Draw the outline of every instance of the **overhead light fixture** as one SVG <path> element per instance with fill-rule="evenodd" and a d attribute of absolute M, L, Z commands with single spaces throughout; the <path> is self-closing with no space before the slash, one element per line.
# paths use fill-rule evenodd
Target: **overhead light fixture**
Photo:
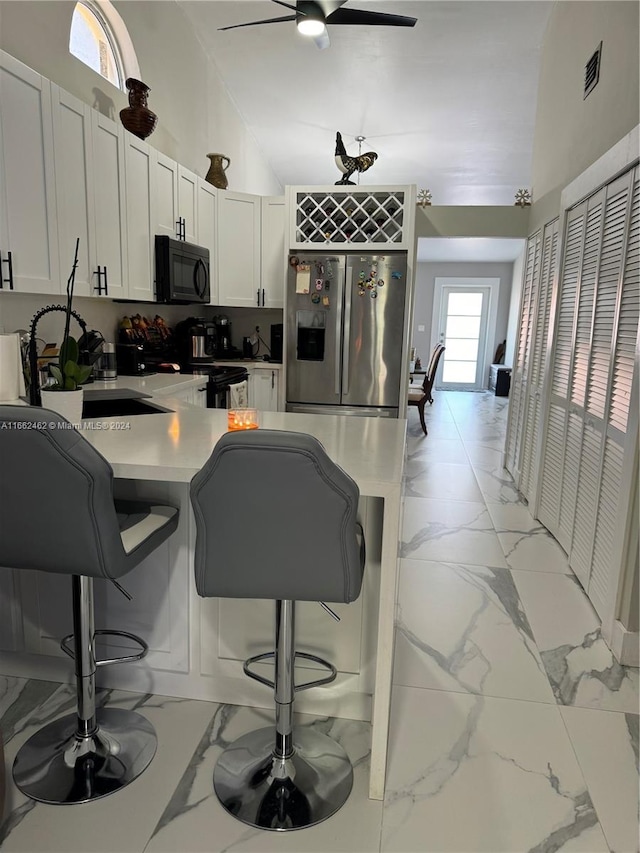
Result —
<path fill-rule="evenodd" d="M 321 35 L 325 30 L 325 25 L 324 20 L 311 17 L 307 15 L 303 17 L 301 15 L 297 22 L 298 31 L 303 35 L 311 37 Z"/>

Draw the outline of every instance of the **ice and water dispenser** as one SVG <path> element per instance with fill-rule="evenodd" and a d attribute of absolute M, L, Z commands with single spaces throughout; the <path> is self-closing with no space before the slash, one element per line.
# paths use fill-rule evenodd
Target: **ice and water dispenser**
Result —
<path fill-rule="evenodd" d="M 320 310 L 298 310 L 296 314 L 297 338 L 297 359 L 305 361 L 323 361 L 325 353 L 325 337 L 327 312 Z"/>

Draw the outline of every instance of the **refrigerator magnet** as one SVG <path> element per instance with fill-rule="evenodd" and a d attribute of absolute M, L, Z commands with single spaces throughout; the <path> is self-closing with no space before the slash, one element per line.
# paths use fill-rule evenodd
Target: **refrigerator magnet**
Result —
<path fill-rule="evenodd" d="M 402 273 L 399 271 L 392 271 L 392 278 L 395 279 L 401 279 L 402 277 Z"/>
<path fill-rule="evenodd" d="M 315 304 L 319 303 L 321 298 L 319 293 L 315 292 L 311 295 L 311 302 Z"/>
<path fill-rule="evenodd" d="M 322 305 L 325 307 L 329 307 L 330 303 L 329 297 L 326 295 L 325 294 L 322 298 Z"/>
<path fill-rule="evenodd" d="M 382 287 L 385 285 L 384 279 L 378 279 L 377 284 L 377 286 Z"/>
<path fill-rule="evenodd" d="M 319 291 L 323 289 L 323 283 L 322 279 L 316 279 L 315 284 L 315 288 L 318 292 Z"/>
<path fill-rule="evenodd" d="M 309 265 L 299 265 L 296 269 L 296 294 L 308 294 L 310 287 L 310 269 Z"/>

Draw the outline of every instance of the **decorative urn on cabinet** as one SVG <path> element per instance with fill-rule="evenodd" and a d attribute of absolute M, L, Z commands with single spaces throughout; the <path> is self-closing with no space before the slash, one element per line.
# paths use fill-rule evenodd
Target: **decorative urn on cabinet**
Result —
<path fill-rule="evenodd" d="M 147 100 L 150 89 L 145 83 L 134 78 L 128 78 L 125 83 L 129 93 L 129 106 L 120 111 L 120 119 L 126 130 L 144 140 L 154 131 L 157 123 L 157 115 L 150 110 L 147 105 Z"/>

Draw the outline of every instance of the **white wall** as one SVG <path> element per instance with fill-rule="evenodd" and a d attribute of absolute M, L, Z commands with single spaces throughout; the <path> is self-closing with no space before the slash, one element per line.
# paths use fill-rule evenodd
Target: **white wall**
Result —
<path fill-rule="evenodd" d="M 496 348 L 507 336 L 508 321 L 513 275 L 513 263 L 428 263 L 417 263 L 415 292 L 412 342 L 424 366 L 428 362 L 432 347 L 431 342 L 431 332 L 434 290 L 436 277 L 484 277 L 499 278 L 500 282 L 495 340 L 489 342 L 489 350 L 492 358 Z M 418 325 L 424 325 L 424 332 L 418 332 Z"/>
<path fill-rule="evenodd" d="M 136 50 L 142 78 L 151 88 L 148 105 L 158 116 L 157 128 L 147 142 L 204 178 L 208 169 L 207 152 L 223 152 L 232 159 L 228 171 L 229 189 L 267 195 L 281 195 L 282 188 L 240 117 L 215 66 L 207 57 L 179 6 L 171 2 L 147 2 L 137 1 L 114 3 L 126 25 Z M 116 119 L 120 110 L 128 105 L 127 94 L 117 89 L 70 54 L 68 50 L 70 23 L 75 3 L 64 0 L 5 2 L 0 2 L 0 47 L 85 102 Z"/>
<path fill-rule="evenodd" d="M 639 123 L 639 3 L 625 0 L 598 0 L 594 2 L 578 2 L 557 2 L 552 10 L 542 47 L 533 153 L 532 178 L 535 223 L 530 233 L 540 224 L 552 220 L 559 213 L 559 197 L 562 189 Z M 583 98 L 585 66 L 601 41 L 603 45 L 599 83 L 587 98 Z M 552 203 L 543 216 L 535 216 L 537 203 L 543 204 L 548 195 Z"/>

